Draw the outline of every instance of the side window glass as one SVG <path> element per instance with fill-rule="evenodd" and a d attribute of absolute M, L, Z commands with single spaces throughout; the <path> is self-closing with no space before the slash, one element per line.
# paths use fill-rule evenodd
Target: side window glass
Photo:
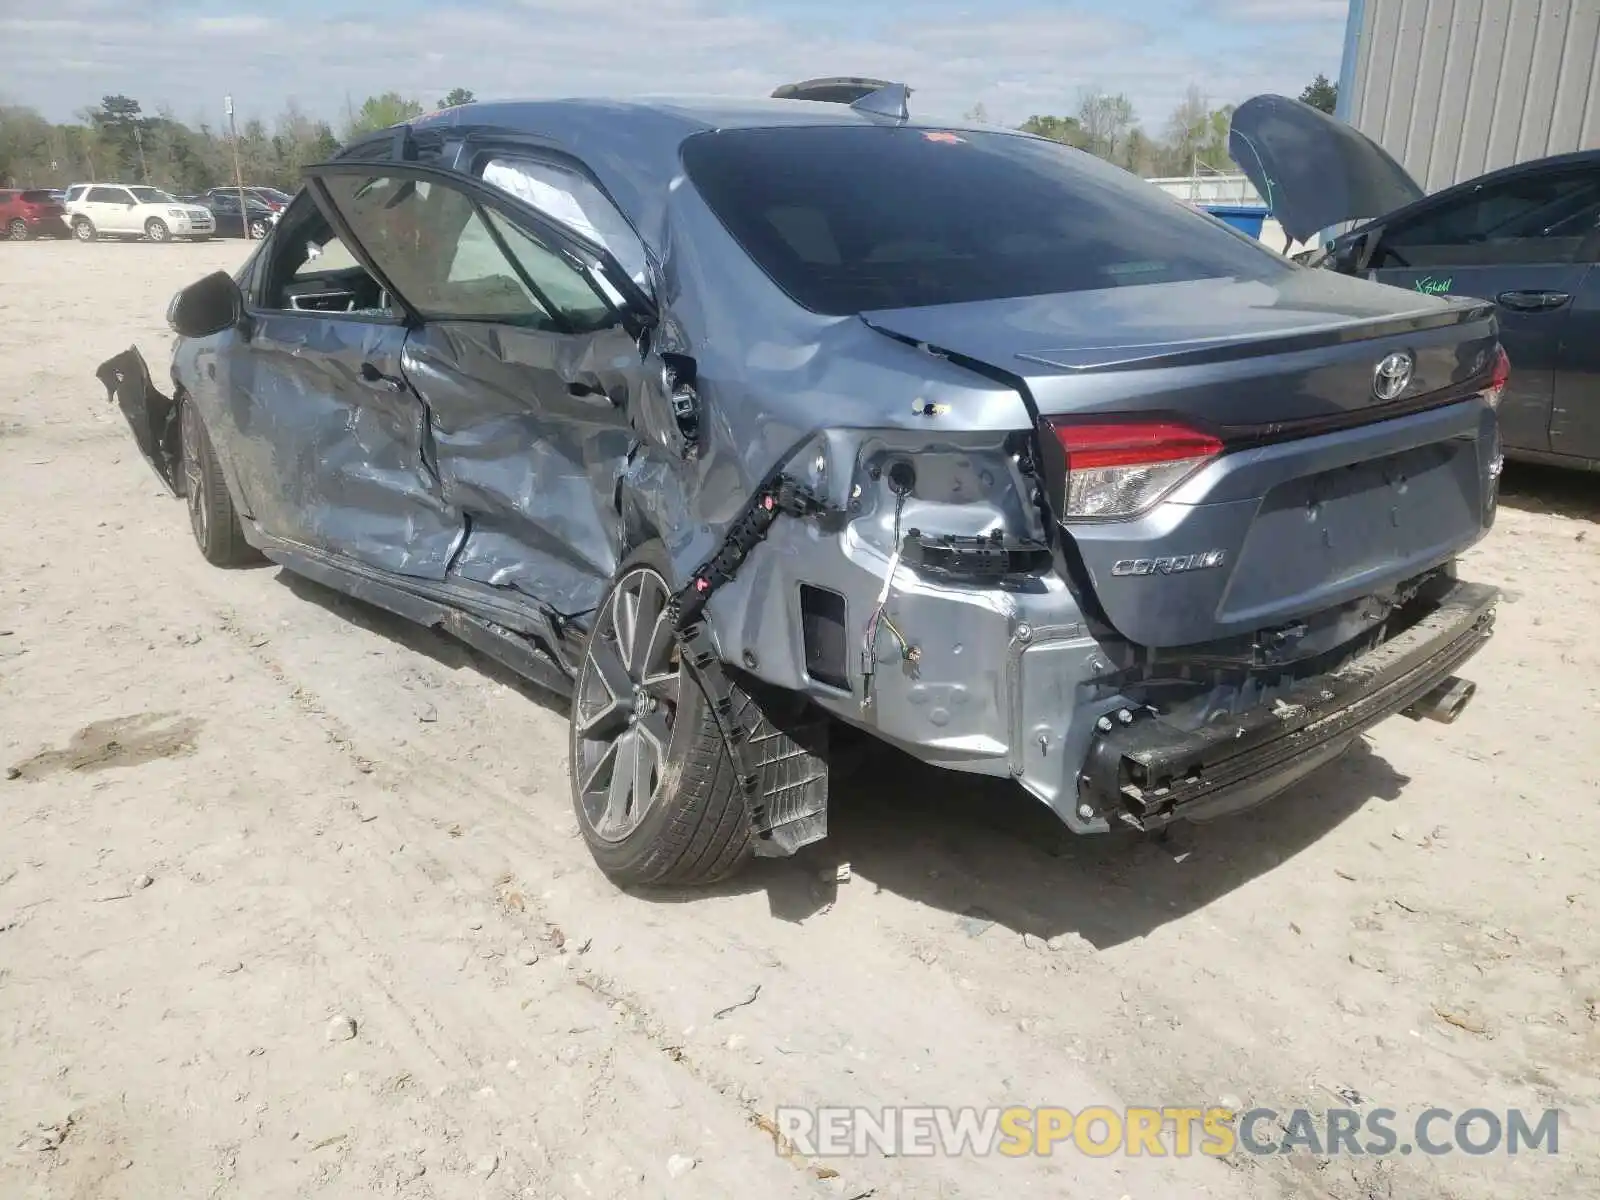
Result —
<path fill-rule="evenodd" d="M 1484 188 L 1386 234 L 1375 267 L 1418 267 L 1571 263 L 1586 239 L 1600 228 L 1600 173 L 1527 176 Z"/>
<path fill-rule="evenodd" d="M 325 184 L 364 249 L 403 297 L 427 318 L 500 321 L 540 328 L 590 330 L 612 323 L 616 317 L 582 273 L 532 235 L 480 207 L 465 193 L 425 181 L 378 176 L 338 176 L 325 177 Z"/>
<path fill-rule="evenodd" d="M 614 325 L 617 319 L 615 311 L 595 290 L 588 280 L 564 258 L 535 237 L 492 209 L 484 209 L 484 214 L 507 248 L 510 254 L 545 299 L 576 332 L 591 332 Z"/>
<path fill-rule="evenodd" d="M 262 309 L 393 321 L 398 315 L 388 296 L 368 270 L 341 244 L 328 219 L 308 196 L 282 222 L 277 233 L 268 244 L 254 282 L 253 301 Z"/>
<path fill-rule="evenodd" d="M 365 271 L 336 235 L 329 234 L 324 242 L 308 242 L 305 248 L 304 259 L 292 273 L 297 277 L 324 274 L 355 269 Z"/>
<path fill-rule="evenodd" d="M 483 170 L 483 182 L 509 193 L 607 250 L 638 284 L 646 286 L 646 258 L 642 242 L 622 214 L 585 174 L 548 161 L 530 158 L 506 157 L 492 159 Z"/>
<path fill-rule="evenodd" d="M 100 203 L 125 204 L 129 198 L 118 189 L 103 187 L 96 187 L 89 189 L 85 202 L 94 203 Z"/>

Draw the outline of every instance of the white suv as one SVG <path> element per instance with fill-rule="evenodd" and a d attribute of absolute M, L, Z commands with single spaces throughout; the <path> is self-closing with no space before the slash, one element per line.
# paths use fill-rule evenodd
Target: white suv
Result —
<path fill-rule="evenodd" d="M 206 240 L 215 232 L 215 220 L 208 209 L 183 202 L 163 191 L 147 185 L 72 184 L 66 191 L 65 207 L 69 224 L 75 237 L 85 243 L 101 236 L 146 238 L 153 242 L 165 242 L 177 237 Z"/>

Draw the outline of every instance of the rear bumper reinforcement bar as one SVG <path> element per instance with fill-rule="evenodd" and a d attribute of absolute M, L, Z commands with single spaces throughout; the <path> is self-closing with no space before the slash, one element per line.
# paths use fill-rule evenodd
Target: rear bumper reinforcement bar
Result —
<path fill-rule="evenodd" d="M 1132 723 L 1098 735 L 1091 745 L 1079 779 L 1079 799 L 1107 816 L 1141 829 L 1155 828 L 1175 819 L 1197 819 L 1248 806 L 1272 796 L 1344 749 L 1359 733 L 1419 701 L 1483 646 L 1491 634 L 1499 590 L 1491 586 L 1455 581 L 1436 599 L 1437 606 L 1414 624 L 1336 670 L 1301 681 L 1272 704 L 1196 730 L 1178 729 L 1147 710 Z"/>

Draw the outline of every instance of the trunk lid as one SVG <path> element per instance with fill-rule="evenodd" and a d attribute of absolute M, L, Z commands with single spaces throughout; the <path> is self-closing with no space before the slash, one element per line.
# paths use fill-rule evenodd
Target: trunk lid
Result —
<path fill-rule="evenodd" d="M 1046 479 L 1082 576 L 1109 622 L 1133 643 L 1163 647 L 1190 646 L 1280 626 L 1397 584 L 1455 555 L 1481 537 L 1491 521 L 1495 414 L 1478 393 L 1487 386 L 1498 345 L 1492 307 L 1427 296 L 1322 272 L 1289 267 L 1276 284 L 1219 279 L 865 313 L 862 320 L 881 332 L 1016 383 L 1036 408 Z M 1156 424 L 1199 432 L 1220 446 L 1148 503 L 1116 518 L 1067 512 L 1068 452 L 1057 427 L 1093 431 Z M 1379 365 L 1397 353 L 1410 365 L 1408 383 L 1380 397 Z"/>
<path fill-rule="evenodd" d="M 1231 119 L 1229 153 L 1251 181 L 1286 234 L 1298 242 L 1306 241 L 1320 230 L 1350 221 L 1380 217 L 1422 198 L 1426 194 L 1391 155 L 1356 129 L 1302 102 L 1277 95 L 1259 95 L 1238 106 Z"/>

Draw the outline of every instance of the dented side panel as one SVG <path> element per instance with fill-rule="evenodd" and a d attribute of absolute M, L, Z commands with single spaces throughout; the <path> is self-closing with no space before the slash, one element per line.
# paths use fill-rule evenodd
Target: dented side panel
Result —
<path fill-rule="evenodd" d="M 633 340 L 621 328 L 588 334 L 567 334 L 477 323 L 432 323 L 412 333 L 403 355 L 406 376 L 425 402 L 443 502 L 465 522 L 465 538 L 451 567 L 451 576 L 518 591 L 567 616 L 592 610 L 618 562 L 622 541 L 615 493 L 633 436 L 626 421 L 630 398 L 638 391 L 639 356 Z"/>
<path fill-rule="evenodd" d="M 1032 421 L 1018 391 L 927 351 L 880 335 L 858 319 L 816 316 L 791 303 L 745 255 L 692 187 L 670 188 L 659 243 L 663 295 L 677 337 L 693 351 L 704 414 L 701 451 L 684 469 L 693 528 L 672 548 L 674 562 L 684 578 L 702 561 L 763 479 L 821 431 L 906 430 L 934 448 L 947 433 L 1007 433 L 1030 428 Z M 842 507 L 849 501 L 850 472 L 836 469 L 824 483 L 828 503 Z"/>
<path fill-rule="evenodd" d="M 405 576 L 441 580 L 464 530 L 461 518 L 445 501 L 439 482 L 424 459 L 427 431 L 424 405 L 403 379 L 400 359 L 406 331 L 396 324 L 331 319 L 300 313 L 257 313 L 247 336 L 235 333 L 228 352 L 232 387 L 196 389 L 195 396 L 219 452 L 228 456 L 248 509 L 265 532 L 289 541 L 347 555 L 367 565 Z"/>

